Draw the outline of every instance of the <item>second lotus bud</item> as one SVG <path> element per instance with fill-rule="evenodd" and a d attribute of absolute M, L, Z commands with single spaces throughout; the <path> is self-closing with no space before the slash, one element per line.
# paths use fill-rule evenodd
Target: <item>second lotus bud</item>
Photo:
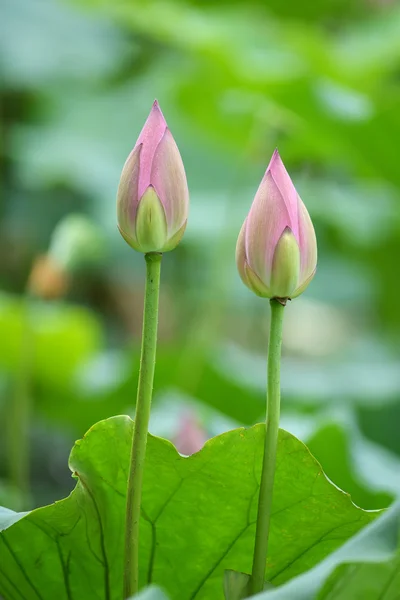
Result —
<path fill-rule="evenodd" d="M 305 290 L 315 274 L 317 261 L 317 247 L 314 229 L 308 211 L 299 196 L 276 150 L 275 151 L 254 199 L 252 206 L 239 235 L 236 252 L 237 267 L 244 283 L 259 296 L 284 300 L 298 296 Z"/>
<path fill-rule="evenodd" d="M 141 252 L 164 252 L 174 249 L 180 241 L 185 230 L 188 216 L 189 193 L 183 163 L 178 149 L 157 102 L 155 102 L 134 148 L 127 160 L 122 171 L 117 198 L 117 208 L 118 226 L 122 235 L 129 245 Z"/>

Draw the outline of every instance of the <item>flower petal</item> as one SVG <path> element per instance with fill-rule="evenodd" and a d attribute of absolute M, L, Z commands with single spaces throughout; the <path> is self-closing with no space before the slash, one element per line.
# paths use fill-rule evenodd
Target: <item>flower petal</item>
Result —
<path fill-rule="evenodd" d="M 289 217 L 289 226 L 298 242 L 299 242 L 298 219 L 298 195 L 294 185 L 280 157 L 278 150 L 276 149 L 273 154 L 271 160 L 267 169 L 265 177 L 269 174 L 271 176 L 280 192 L 287 209 Z"/>
<path fill-rule="evenodd" d="M 138 203 L 139 198 L 138 193 L 139 169 L 142 146 L 138 144 L 128 157 L 123 168 L 117 194 L 117 218 L 118 226 L 125 240 L 131 245 L 136 243 L 135 223 Z"/>
<path fill-rule="evenodd" d="M 244 268 L 245 272 L 246 278 L 248 282 L 248 287 L 257 295 L 264 298 L 271 298 L 272 296 L 270 289 L 264 283 L 251 268 L 246 261 Z"/>
<path fill-rule="evenodd" d="M 236 261 L 238 272 L 244 284 L 250 287 L 245 270 L 246 259 L 245 238 L 245 234 L 247 219 L 246 219 L 243 224 L 240 231 L 237 242 L 236 247 Z"/>
<path fill-rule="evenodd" d="M 169 129 L 167 128 L 156 150 L 153 160 L 151 175 L 151 183 L 155 188 L 160 199 L 163 204 L 167 221 L 168 235 L 171 236 L 181 229 L 188 217 L 189 195 L 185 171 L 184 166 L 178 148 L 172 135 Z"/>
<path fill-rule="evenodd" d="M 187 224 L 187 220 L 185 220 L 185 221 L 179 230 L 174 234 L 168 240 L 165 244 L 160 251 L 165 252 L 170 251 L 176 248 L 176 247 L 180 242 L 183 236 L 186 229 Z"/>
<path fill-rule="evenodd" d="M 167 124 L 157 101 L 155 101 L 153 105 L 150 113 L 145 123 L 137 141 L 135 148 L 141 144 L 143 147 L 140 158 L 140 171 L 138 191 L 139 199 L 144 194 L 151 182 L 151 172 L 153 160 L 156 150 L 167 128 Z"/>
<path fill-rule="evenodd" d="M 298 283 L 300 268 L 300 253 L 297 241 L 290 229 L 286 228 L 278 242 L 274 253 L 271 280 L 271 292 L 274 298 L 289 298 L 297 287 Z"/>
<path fill-rule="evenodd" d="M 290 227 L 290 220 L 287 208 L 283 198 L 271 174 L 267 172 L 264 177 L 259 187 L 247 218 L 245 245 L 248 264 L 266 286 L 270 286 L 272 263 L 276 245 L 286 227 Z"/>
<path fill-rule="evenodd" d="M 167 240 L 167 230 L 165 214 L 163 206 L 154 188 L 150 185 L 145 192 L 140 200 L 137 212 L 136 227 L 136 236 L 141 252 L 157 252 L 161 251 Z"/>
<path fill-rule="evenodd" d="M 299 282 L 300 285 L 311 277 L 310 276 L 315 272 L 317 262 L 317 244 L 315 232 L 310 216 L 302 200 L 298 196 L 299 218 L 298 224 L 299 232 L 299 244 L 301 260 Z"/>
<path fill-rule="evenodd" d="M 302 293 L 303 293 L 310 283 L 314 276 L 316 272 L 316 268 L 307 279 L 301 284 L 297 288 L 291 295 L 291 299 L 293 299 L 297 297 Z"/>
<path fill-rule="evenodd" d="M 245 243 L 246 237 L 247 217 L 243 224 L 238 237 L 236 248 L 236 262 L 239 274 L 243 282 L 248 288 L 261 297 L 271 297 L 268 288 L 252 270 L 247 261 Z"/>

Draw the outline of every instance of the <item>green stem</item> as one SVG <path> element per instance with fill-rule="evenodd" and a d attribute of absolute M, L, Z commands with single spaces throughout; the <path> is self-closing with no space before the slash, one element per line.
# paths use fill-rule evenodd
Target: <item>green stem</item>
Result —
<path fill-rule="evenodd" d="M 251 583 L 251 590 L 253 595 L 263 591 L 266 564 L 271 513 L 275 468 L 279 427 L 280 407 L 280 369 L 284 305 L 272 298 L 271 303 L 271 320 L 268 353 L 267 384 L 267 406 L 264 451 L 260 487 L 253 563 Z"/>
<path fill-rule="evenodd" d="M 22 301 L 21 314 L 21 327 L 20 360 L 14 392 L 10 405 L 7 434 L 10 477 L 21 496 L 21 502 L 19 509 L 25 509 L 29 504 L 29 493 L 30 489 L 29 480 L 29 426 L 31 415 L 31 385 L 33 350 L 33 340 L 31 306 L 32 298 L 27 291 Z"/>
<path fill-rule="evenodd" d="M 139 584 L 139 527 L 143 477 L 147 438 L 153 387 L 156 354 L 159 294 L 161 262 L 162 255 L 158 253 L 150 253 L 145 255 L 146 265 L 146 283 L 143 322 L 141 355 L 136 408 L 128 481 L 126 513 L 124 580 L 123 587 L 124 599 L 137 593 Z"/>

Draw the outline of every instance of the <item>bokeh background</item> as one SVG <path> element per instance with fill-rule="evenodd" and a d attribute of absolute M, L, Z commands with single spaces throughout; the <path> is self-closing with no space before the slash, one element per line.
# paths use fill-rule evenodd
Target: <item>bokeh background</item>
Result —
<path fill-rule="evenodd" d="M 183 156 L 191 193 L 190 221 L 182 244 L 163 258 L 159 345 L 151 432 L 173 439 L 184 453 L 194 451 L 209 437 L 236 426 L 253 424 L 264 417 L 268 303 L 252 295 L 238 278 L 234 257 L 237 234 L 275 146 L 279 151 L 313 219 L 319 243 L 319 271 L 305 294 L 287 307 L 284 337 L 282 425 L 307 443 L 329 477 L 364 508 L 386 507 L 400 491 L 400 312 L 399 308 L 400 236 L 400 5 L 396 2 L 373 0 L 278 1 L 246 0 L 86 0 L 3 0 L 0 24 L 0 61 L 2 110 L 0 244 L 0 503 L 15 509 L 35 507 L 62 497 L 74 487 L 66 462 L 72 444 L 96 421 L 120 413 L 134 414 L 145 271 L 143 258 L 127 246 L 116 229 L 115 198 L 120 172 L 155 98 L 159 101 Z"/>

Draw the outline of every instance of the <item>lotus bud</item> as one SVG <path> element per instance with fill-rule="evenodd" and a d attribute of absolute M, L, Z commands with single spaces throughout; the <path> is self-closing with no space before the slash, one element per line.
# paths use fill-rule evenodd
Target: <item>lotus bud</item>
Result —
<path fill-rule="evenodd" d="M 248 215 L 239 234 L 236 251 L 236 260 L 239 273 L 244 283 L 257 295 L 267 298 L 276 298 L 284 302 L 301 294 L 309 284 L 316 272 L 317 256 L 317 248 L 315 232 L 308 211 L 299 196 L 286 170 L 277 150 L 276 149 L 259 187 Z"/>
<path fill-rule="evenodd" d="M 202 448 L 207 439 L 207 433 L 194 412 L 190 411 L 183 415 L 180 419 L 178 430 L 176 435 L 173 440 L 173 442 L 179 453 L 188 456 L 197 452 Z"/>
<path fill-rule="evenodd" d="M 59 265 L 53 261 L 49 255 L 41 255 L 36 258 L 33 264 L 27 283 L 27 289 L 31 295 L 40 298 L 47 300 L 53 300 L 61 298 L 66 294 L 70 283 L 70 279 L 67 272 Z"/>
<path fill-rule="evenodd" d="M 149 116 L 132 151 L 123 167 L 117 195 L 117 216 L 119 230 L 129 245 L 139 252 L 164 252 L 174 249 L 180 241 L 185 231 L 188 213 L 189 194 L 184 167 L 179 151 L 156 100 Z"/>

